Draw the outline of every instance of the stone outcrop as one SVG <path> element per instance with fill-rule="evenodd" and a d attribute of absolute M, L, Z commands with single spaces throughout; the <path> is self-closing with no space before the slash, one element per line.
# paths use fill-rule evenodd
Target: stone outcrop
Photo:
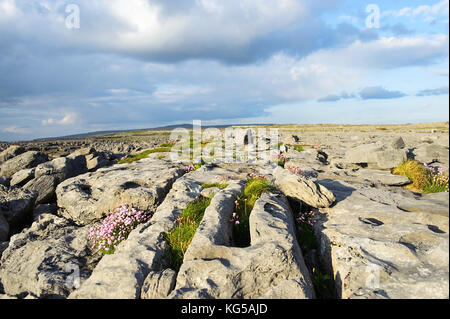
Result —
<path fill-rule="evenodd" d="M 355 147 L 347 151 L 345 155 L 344 162 L 358 164 L 371 164 L 381 169 L 391 169 L 397 166 L 407 159 L 407 151 L 403 149 L 394 148 L 387 146 L 382 143 L 376 142 L 378 143 L 365 144 Z"/>
<path fill-rule="evenodd" d="M 35 203 L 37 197 L 37 193 L 26 190 L 18 189 L 13 189 L 9 190 L 2 186 L 0 186 L 0 214 L 2 214 L 10 226 L 10 230 L 19 228 L 22 225 L 32 220 L 32 214 Z"/>
<path fill-rule="evenodd" d="M 364 184 L 329 180 L 321 180 L 320 182 L 336 195 L 337 203 L 331 208 L 321 210 L 323 214 L 316 225 L 316 232 L 319 236 L 320 247 L 319 256 L 321 263 L 334 278 L 337 297 L 342 298 L 448 298 L 449 285 L 448 268 L 449 261 L 448 257 L 449 239 L 448 199 L 440 204 L 406 191 L 400 190 L 396 192 L 391 189 L 375 188 Z M 447 216 L 441 214 L 441 204 L 446 206 Z M 411 208 L 414 204 L 418 205 L 415 210 Z M 424 204 L 428 206 L 427 210 L 423 209 Z"/>
<path fill-rule="evenodd" d="M 91 173 L 84 174 L 67 180 L 58 185 L 56 192 L 58 205 L 61 209 L 60 214 L 79 225 L 86 225 L 100 219 L 110 210 L 124 203 L 131 203 L 139 209 L 147 211 L 154 211 L 164 198 L 174 181 L 184 173 L 184 169 L 178 165 L 155 159 L 145 159 L 136 163 L 126 164 L 120 164 Z"/>
<path fill-rule="evenodd" d="M 82 280 L 88 277 L 99 257 L 91 252 L 87 237 L 90 227 L 80 227 L 72 226 L 67 220 L 48 214 L 43 214 L 38 222 L 33 223 L 31 227 L 19 234 L 12 236 L 8 247 L 2 254 L 0 269 L 1 282 L 6 293 L 13 296 L 22 296 L 29 294 L 41 298 L 65 298 L 79 284 L 78 280 Z"/>
<path fill-rule="evenodd" d="M 335 199 L 333 193 L 323 186 L 305 178 L 280 167 L 278 167 L 274 170 L 273 174 L 275 178 L 275 184 L 286 196 L 291 197 L 304 202 L 312 207 L 319 208 L 328 207 L 334 203 Z"/>
<path fill-rule="evenodd" d="M 184 261 L 179 272 L 175 289 L 169 297 L 174 298 L 218 298 L 222 299 L 241 298 L 247 299 L 260 298 L 267 298 L 286 299 L 297 298 L 301 299 L 314 298 L 315 294 L 310 277 L 294 234 L 294 222 L 286 200 L 282 194 L 263 194 L 255 204 L 250 216 L 251 246 L 246 248 L 231 247 L 232 237 L 232 225 L 230 221 L 234 206 L 234 200 L 243 189 L 244 185 L 235 184 L 216 194 L 206 211 L 204 218 L 197 231 L 185 255 Z"/>
<path fill-rule="evenodd" d="M 119 298 L 130 299 L 140 298 L 144 283 L 149 273 L 153 276 L 155 272 L 163 271 L 166 267 L 166 249 L 167 245 L 163 238 L 163 233 L 171 229 L 175 220 L 191 201 L 200 195 L 204 183 L 210 182 L 216 178 L 231 172 L 220 168 L 203 167 L 185 175 L 176 181 L 162 203 L 156 210 L 150 221 L 145 224 L 140 225 L 130 233 L 128 239 L 120 244 L 113 255 L 105 255 L 95 269 L 89 279 L 82 283 L 81 287 L 71 294 L 69 298 L 110 298 L 115 299 Z"/>
<path fill-rule="evenodd" d="M 35 151 L 29 151 L 12 158 L 1 164 L 1 168 L 0 175 L 9 178 L 13 176 L 16 173 L 23 169 L 27 169 L 35 167 L 40 164 L 46 162 L 48 159 L 46 155 L 42 153 Z"/>
<path fill-rule="evenodd" d="M 17 156 L 25 152 L 25 150 L 23 147 L 16 145 L 11 145 L 11 146 L 4 150 L 5 151 L 0 152 L 0 164 L 1 164 L 16 156 Z"/>

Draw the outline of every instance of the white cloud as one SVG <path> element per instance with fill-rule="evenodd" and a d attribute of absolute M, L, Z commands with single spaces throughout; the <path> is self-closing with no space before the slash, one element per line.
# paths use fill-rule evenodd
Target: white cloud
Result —
<path fill-rule="evenodd" d="M 21 127 L 15 126 L 10 126 L 2 129 L 2 132 L 8 133 L 19 134 L 27 134 L 31 132 L 32 131 L 28 128 Z"/>
<path fill-rule="evenodd" d="M 15 3 L 15 0 L 1 0 L 0 3 L 0 17 L 3 15 L 10 17 L 15 16 L 18 12 L 18 10 Z"/>
<path fill-rule="evenodd" d="M 53 118 L 50 118 L 42 120 L 41 123 L 43 126 L 58 125 L 72 125 L 76 123 L 79 119 L 79 115 L 73 112 L 69 112 L 64 115 L 61 119 L 57 120 Z"/>
<path fill-rule="evenodd" d="M 405 7 L 398 10 L 387 10 L 382 13 L 383 16 L 388 16 L 390 15 L 396 17 L 414 17 L 423 16 L 426 21 L 431 19 L 436 16 L 444 16 L 449 14 L 449 0 L 443 0 L 433 5 L 422 5 L 415 7 Z"/>

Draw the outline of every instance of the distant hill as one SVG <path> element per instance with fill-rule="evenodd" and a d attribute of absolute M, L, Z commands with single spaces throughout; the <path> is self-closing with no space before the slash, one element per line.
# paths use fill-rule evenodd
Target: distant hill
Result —
<path fill-rule="evenodd" d="M 193 124 L 179 124 L 177 125 L 171 125 L 159 127 L 143 129 L 118 130 L 104 131 L 97 131 L 77 134 L 57 137 L 51 137 L 35 139 L 33 141 L 55 140 L 62 139 L 73 139 L 82 138 L 105 135 L 122 133 L 127 132 L 139 131 L 164 130 L 170 130 L 180 128 L 192 129 Z M 234 126 L 251 126 L 272 125 L 270 124 L 232 124 L 230 125 L 218 125 L 202 126 L 202 128 L 224 128 Z"/>

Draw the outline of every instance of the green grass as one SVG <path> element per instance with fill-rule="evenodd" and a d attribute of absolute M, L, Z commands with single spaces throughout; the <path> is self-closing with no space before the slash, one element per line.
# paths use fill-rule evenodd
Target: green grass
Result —
<path fill-rule="evenodd" d="M 330 287 L 331 287 L 331 277 L 330 275 L 321 273 L 317 268 L 313 268 L 312 271 L 312 275 L 313 275 L 312 279 L 316 294 L 317 299 L 335 299 L 335 298 Z"/>
<path fill-rule="evenodd" d="M 250 244 L 250 235 L 249 220 L 250 214 L 253 208 L 255 203 L 260 197 L 264 192 L 269 191 L 273 187 L 266 179 L 262 178 L 252 178 L 248 180 L 243 192 L 237 200 L 236 212 L 239 220 L 239 224 L 233 226 L 233 236 L 236 247 L 248 247 Z"/>
<path fill-rule="evenodd" d="M 290 205 L 292 209 L 294 216 L 296 230 L 296 234 L 297 240 L 304 254 L 309 252 L 309 251 L 318 247 L 313 227 L 307 223 L 297 220 L 303 215 L 305 219 L 309 219 L 313 217 L 309 215 L 311 211 L 311 207 L 303 203 L 295 201 L 290 201 Z"/>
<path fill-rule="evenodd" d="M 431 173 L 424 165 L 419 162 L 415 160 L 407 160 L 401 164 L 392 171 L 393 174 L 398 175 L 406 176 L 410 179 L 412 183 L 406 186 L 406 188 L 416 192 L 422 193 L 426 184 L 430 181 L 431 177 Z"/>
<path fill-rule="evenodd" d="M 224 189 L 229 186 L 227 185 L 229 184 L 223 183 L 206 183 L 202 185 L 203 190 L 204 189 L 216 187 L 223 189 Z"/>
<path fill-rule="evenodd" d="M 205 211 L 211 202 L 211 198 L 202 197 L 190 203 L 182 212 L 176 221 L 175 226 L 170 232 L 164 234 L 164 238 L 168 243 L 168 247 L 167 251 L 169 259 L 169 268 L 178 271 L 182 265 L 185 253 L 189 246 L 202 219 Z"/>
<path fill-rule="evenodd" d="M 304 151 L 304 147 L 301 145 L 295 145 L 287 144 L 287 146 L 291 147 L 295 150 L 299 152 L 303 152 Z"/>
<path fill-rule="evenodd" d="M 129 155 L 124 159 L 118 162 L 120 164 L 130 163 L 146 158 L 151 154 L 154 153 L 158 153 L 169 152 L 171 151 L 171 147 L 158 147 L 158 148 L 147 150 L 137 154 L 131 154 Z"/>

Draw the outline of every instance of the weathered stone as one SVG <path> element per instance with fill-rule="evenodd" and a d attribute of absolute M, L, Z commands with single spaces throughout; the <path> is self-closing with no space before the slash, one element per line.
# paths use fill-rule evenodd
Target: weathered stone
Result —
<path fill-rule="evenodd" d="M 375 143 L 361 145 L 347 151 L 345 155 L 344 161 L 348 163 L 363 164 L 375 164 L 378 168 L 385 169 L 389 169 L 393 168 L 397 166 L 407 159 L 407 154 L 406 150 L 402 149 L 396 149 L 390 148 L 379 142 Z"/>
<path fill-rule="evenodd" d="M 445 164 L 449 164 L 449 149 L 448 147 L 436 144 L 431 144 L 429 145 L 422 145 L 413 151 L 414 157 L 417 160 L 424 163 L 431 163 L 437 161 Z"/>
<path fill-rule="evenodd" d="M 47 161 L 48 159 L 46 155 L 42 153 L 35 151 L 29 151 L 10 159 L 2 164 L 0 174 L 2 176 L 8 177 L 12 177 L 14 174 L 23 169 L 27 169 L 35 167 L 40 164 Z"/>
<path fill-rule="evenodd" d="M 2 212 L 0 210 L 0 241 L 5 241 L 8 239 L 9 233 L 9 225 L 5 218 L 4 217 Z"/>
<path fill-rule="evenodd" d="M 184 169 L 172 163 L 153 159 L 145 159 L 135 163 L 115 165 L 109 168 L 105 168 L 93 173 L 89 173 L 69 179 L 58 185 L 56 192 L 58 206 L 62 208 L 61 215 L 80 225 L 86 225 L 100 219 L 110 210 L 124 203 L 129 203 L 142 210 L 149 211 L 154 211 L 164 198 L 175 179 L 184 174 Z"/>
<path fill-rule="evenodd" d="M 0 153 L 0 164 L 5 162 L 10 159 L 21 154 L 25 152 L 25 150 L 23 147 L 15 145 L 12 145 L 5 150 L 1 152 Z"/>
<path fill-rule="evenodd" d="M 140 225 L 130 233 L 128 239 L 119 244 L 113 255 L 107 255 L 103 257 L 87 281 L 78 289 L 71 294 L 69 298 L 90 298 L 135 299 L 140 297 L 143 284 L 148 275 L 151 271 L 158 272 L 166 268 L 167 260 L 166 252 L 167 244 L 163 238 L 163 234 L 172 228 L 176 219 L 187 205 L 200 195 L 204 183 L 211 182 L 218 175 L 230 174 L 229 171 L 219 168 L 208 169 L 206 166 L 185 175 L 174 182 L 171 189 L 148 223 Z M 143 160 L 148 164 L 149 160 Z"/>
<path fill-rule="evenodd" d="M 11 228 L 19 227 L 23 224 L 31 220 L 33 208 L 37 197 L 37 193 L 26 190 L 18 189 L 13 189 L 9 190 L 5 188 L 0 187 L 0 211 L 8 222 Z"/>
<path fill-rule="evenodd" d="M 255 298 L 298 299 L 314 298 L 315 294 L 310 277 L 294 234 L 294 222 L 286 200 L 283 195 L 269 194 L 263 194 L 255 204 L 250 217 L 250 226 L 251 246 L 246 248 L 230 247 L 230 242 L 232 234 L 232 225 L 229 221 L 233 212 L 234 207 L 233 200 L 240 192 L 225 189 L 216 195 L 205 212 L 205 216 L 185 254 L 184 261 L 178 274 L 176 287 L 169 297 L 174 298 L 210 298 L 231 299 L 238 298 L 251 299 Z"/>
<path fill-rule="evenodd" d="M 177 273 L 170 269 L 165 269 L 164 271 L 156 272 L 150 272 L 143 284 L 141 294 L 141 299 L 166 299 L 175 286 L 176 282 Z"/>
<path fill-rule="evenodd" d="M 69 157 L 63 157 L 57 158 L 51 161 L 38 165 L 35 169 L 35 178 L 38 178 L 42 176 L 53 176 L 56 178 L 56 182 L 59 183 L 67 179 L 87 172 L 86 161 L 85 157 L 81 155 Z"/>
<path fill-rule="evenodd" d="M 391 186 L 401 186 L 406 185 L 412 183 L 408 178 L 404 176 L 391 174 L 389 171 L 374 170 L 366 169 L 361 169 L 356 172 L 352 172 L 351 175 L 359 177 L 359 178 L 368 180 L 376 184 L 381 184 Z"/>
<path fill-rule="evenodd" d="M 399 138 L 394 139 L 391 144 L 391 147 L 394 149 L 402 149 L 406 147 L 404 146 L 406 146 L 404 141 L 402 137 L 397 137 Z"/>
<path fill-rule="evenodd" d="M 24 169 L 19 171 L 13 175 L 11 180 L 10 182 L 10 186 L 16 186 L 20 187 L 24 185 L 30 181 L 35 177 L 34 172 L 35 174 L 35 168 L 30 168 L 32 169 Z"/>
<path fill-rule="evenodd" d="M 7 185 L 7 180 L 2 176 L 0 176 L 0 185 L 5 186 Z"/>
<path fill-rule="evenodd" d="M 318 235 L 320 264 L 334 278 L 337 297 L 345 298 L 448 298 L 449 285 L 448 268 L 449 257 L 448 217 L 421 210 L 407 212 L 398 208 L 406 203 L 426 203 L 433 205 L 431 201 L 402 190 L 396 192 L 387 188 L 376 188 L 361 184 L 321 179 L 320 183 L 331 189 L 336 196 L 337 202 L 333 207 L 320 210 L 324 214 L 320 216 L 315 227 Z M 448 199 L 446 203 L 448 209 Z"/>
<path fill-rule="evenodd" d="M 55 191 L 57 186 L 58 178 L 52 175 L 44 175 L 39 177 L 38 177 L 29 182 L 25 185 L 24 185 L 23 189 L 36 192 L 38 193 L 38 197 L 36 199 L 36 204 L 40 204 L 52 202 L 55 197 Z"/>
<path fill-rule="evenodd" d="M 335 200 L 335 196 L 325 187 L 305 178 L 280 167 L 277 167 L 272 175 L 275 177 L 275 184 L 286 196 L 291 197 L 304 202 L 309 205 L 316 208 L 329 207 Z"/>
<path fill-rule="evenodd" d="M 37 221 L 39 220 L 39 216 L 45 214 L 51 214 L 56 215 L 58 208 L 56 204 L 40 204 L 36 206 L 33 211 L 33 221 Z"/>
<path fill-rule="evenodd" d="M 0 258 L 1 260 L 1 256 L 8 246 L 9 245 L 9 241 L 2 241 L 4 242 L 0 242 Z"/>
<path fill-rule="evenodd" d="M 19 234 L 12 236 L 8 248 L 3 252 L 1 260 L 0 273 L 4 290 L 7 294 L 15 296 L 30 293 L 41 298 L 62 298 L 67 297 L 77 284 L 77 277 L 79 273 L 81 282 L 88 277 L 99 256 L 92 254 L 88 240 L 89 227 L 78 228 L 70 225 L 67 220 L 48 214 L 43 214 L 38 222 L 33 223 L 31 227 Z"/>

